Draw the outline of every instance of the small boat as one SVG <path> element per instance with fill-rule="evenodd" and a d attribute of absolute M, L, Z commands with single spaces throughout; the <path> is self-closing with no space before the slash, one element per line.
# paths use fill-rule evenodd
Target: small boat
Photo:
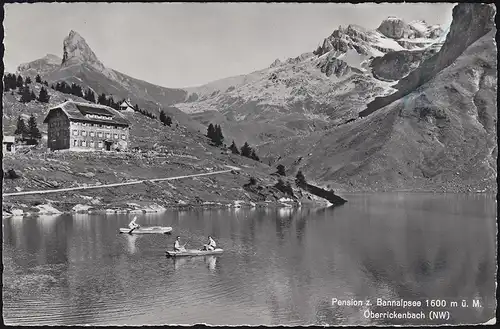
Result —
<path fill-rule="evenodd" d="M 192 249 L 184 251 L 166 251 L 166 256 L 169 257 L 174 257 L 195 256 L 203 256 L 208 255 L 221 254 L 224 250 L 220 248 L 217 248 L 213 250 L 204 250 Z"/>
<path fill-rule="evenodd" d="M 133 234 L 166 234 L 171 232 L 172 231 L 172 227 L 153 226 L 151 227 L 140 227 L 135 229 L 130 233 Z M 129 228 L 120 228 L 120 233 L 129 233 L 131 229 Z"/>

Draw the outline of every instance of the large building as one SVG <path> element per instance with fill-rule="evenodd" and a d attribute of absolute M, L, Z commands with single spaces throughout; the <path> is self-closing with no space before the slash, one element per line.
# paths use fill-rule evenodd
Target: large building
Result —
<path fill-rule="evenodd" d="M 123 114 L 110 107 L 91 103 L 83 103 L 71 101 L 67 101 L 50 109 L 44 121 L 48 126 L 47 147 L 52 150 L 70 149 L 73 150 L 126 150 L 129 146 L 129 132 L 130 124 Z"/>

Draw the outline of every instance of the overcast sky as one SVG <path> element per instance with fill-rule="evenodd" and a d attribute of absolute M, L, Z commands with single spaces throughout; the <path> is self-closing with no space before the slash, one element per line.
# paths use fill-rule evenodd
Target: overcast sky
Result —
<path fill-rule="evenodd" d="M 376 29 L 386 16 L 396 16 L 408 21 L 422 18 L 430 24 L 450 24 L 453 5 L 449 3 L 397 4 L 313 4 L 299 3 L 279 4 L 257 3 L 56 3 L 39 3 L 35 4 L 6 4 L 4 25 L 5 31 L 5 53 L 4 62 L 7 72 L 15 72 L 18 65 L 40 58 L 49 53 L 62 57 L 62 41 L 72 29 L 78 32 L 87 42 L 99 59 L 107 66 L 136 78 L 167 87 L 185 87 L 198 85 L 222 78 L 247 73 L 267 67 L 277 58 L 281 60 L 314 50 L 323 40 L 341 25 L 356 24 L 369 29 Z"/>

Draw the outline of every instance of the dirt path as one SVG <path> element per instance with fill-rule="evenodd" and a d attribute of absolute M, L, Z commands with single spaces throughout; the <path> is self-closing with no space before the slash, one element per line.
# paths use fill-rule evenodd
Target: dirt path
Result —
<path fill-rule="evenodd" d="M 225 166 L 232 169 L 228 170 L 225 170 L 206 173 L 188 175 L 171 177 L 163 178 L 142 180 L 120 183 L 101 185 L 92 186 L 78 187 L 67 188 L 48 190 L 30 191 L 26 191 L 11 193 L 4 193 L 3 196 L 13 196 L 35 194 L 42 194 L 82 190 L 113 187 L 128 185 L 140 184 L 146 182 L 155 182 L 162 181 L 175 180 L 185 178 L 204 176 L 226 173 L 230 172 L 234 170 L 241 170 L 241 168 L 236 167 L 227 165 Z"/>

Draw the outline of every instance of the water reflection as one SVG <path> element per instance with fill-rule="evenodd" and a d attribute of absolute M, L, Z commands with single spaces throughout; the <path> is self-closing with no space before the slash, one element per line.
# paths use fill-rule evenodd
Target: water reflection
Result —
<path fill-rule="evenodd" d="M 136 241 L 138 237 L 137 235 L 131 234 L 126 234 L 127 242 L 128 246 L 128 250 L 130 254 L 135 254 L 136 252 Z"/>
<path fill-rule="evenodd" d="M 211 272 L 215 272 L 216 268 L 217 260 L 217 256 L 211 255 L 209 256 L 184 257 L 173 257 L 172 260 L 175 270 L 179 270 L 183 268 L 192 268 L 204 263 Z"/>

